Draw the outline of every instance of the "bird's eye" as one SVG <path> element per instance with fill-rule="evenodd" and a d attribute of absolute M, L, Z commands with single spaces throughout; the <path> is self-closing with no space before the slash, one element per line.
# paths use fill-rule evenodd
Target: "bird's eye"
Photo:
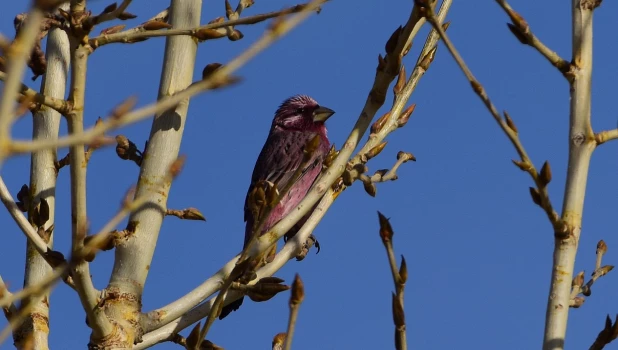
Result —
<path fill-rule="evenodd" d="M 297 114 L 303 114 L 305 111 L 305 109 L 303 108 L 297 108 L 296 111 Z"/>

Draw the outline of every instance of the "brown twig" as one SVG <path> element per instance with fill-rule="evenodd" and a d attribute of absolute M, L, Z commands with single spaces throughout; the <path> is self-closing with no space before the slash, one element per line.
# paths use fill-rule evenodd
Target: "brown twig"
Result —
<path fill-rule="evenodd" d="M 405 319 L 404 304 L 404 290 L 408 275 L 406 261 L 402 255 L 401 267 L 397 267 L 393 244 L 393 238 L 394 232 L 388 219 L 378 211 L 379 223 L 380 227 L 379 232 L 382 241 L 386 249 L 388 259 L 395 288 L 395 293 L 392 294 L 392 310 L 395 327 L 395 348 L 398 350 L 403 350 L 407 349 L 407 343 Z"/>
<path fill-rule="evenodd" d="M 563 235 L 565 231 L 565 226 L 559 215 L 554 209 L 551 202 L 547 188 L 548 183 L 551 181 L 551 170 L 547 161 L 542 168 L 546 171 L 538 172 L 527 153 L 519 137 L 517 128 L 507 112 L 504 112 L 504 117 L 503 119 L 483 87 L 470 70 L 450 39 L 446 32 L 439 23 L 434 12 L 433 6 L 425 4 L 423 12 L 429 22 L 440 36 L 451 54 L 470 83 L 473 90 L 480 98 L 512 144 L 521 159 L 512 162 L 521 169 L 529 174 L 535 183 L 536 188 L 531 187 L 530 191 L 533 201 L 544 210 L 557 235 Z M 427 0 L 416 0 L 423 3 Z"/>
<path fill-rule="evenodd" d="M 132 1 L 133 0 L 123 0 L 121 4 L 118 7 L 115 2 L 111 5 L 105 8 L 103 12 L 99 15 L 90 17 L 87 21 L 90 23 L 86 24 L 90 27 L 109 21 L 117 19 L 128 19 L 129 16 L 126 18 L 122 16 L 125 12 L 125 11 Z"/>
<path fill-rule="evenodd" d="M 496 0 L 496 1 L 508 15 L 513 23 L 507 25 L 511 31 L 522 44 L 528 45 L 534 48 L 566 77 L 571 68 L 571 64 L 556 53 L 543 44 L 532 32 L 529 25 L 521 15 L 512 9 L 506 0 Z"/>
<path fill-rule="evenodd" d="M 577 308 L 582 306 L 586 299 L 577 295 L 581 294 L 588 298 L 591 294 L 591 287 L 598 279 L 613 270 L 614 266 L 610 265 L 601 266 L 603 256 L 607 251 L 607 244 L 602 240 L 598 242 L 596 250 L 596 257 L 595 268 L 588 282 L 584 284 L 584 273 L 583 271 L 576 275 L 572 282 L 570 307 Z"/>
<path fill-rule="evenodd" d="M 179 210 L 171 209 L 168 208 L 166 211 L 166 215 L 169 216 L 173 216 L 177 217 L 181 219 L 190 220 L 197 220 L 206 221 L 206 219 L 200 211 L 196 208 L 191 207 L 189 208 Z"/>
<path fill-rule="evenodd" d="M 94 50 L 107 44 L 116 43 L 131 43 L 145 40 L 154 37 L 163 37 L 177 35 L 189 35 L 201 40 L 216 39 L 228 36 L 228 29 L 238 25 L 250 25 L 262 22 L 269 19 L 301 12 L 308 7 L 310 3 L 306 3 L 286 8 L 282 10 L 248 17 L 225 21 L 212 23 L 192 29 L 174 29 L 144 30 L 143 28 L 136 30 L 130 30 L 107 35 L 104 34 L 90 39 L 90 44 Z M 312 10 L 318 11 L 319 7 Z"/>
<path fill-rule="evenodd" d="M 14 121 L 14 116 L 13 105 L 19 93 L 21 82 L 25 69 L 27 58 L 36 42 L 40 26 L 39 23 L 43 19 L 43 15 L 41 11 L 35 8 L 29 15 L 29 19 L 24 26 L 13 43 L 6 49 L 5 54 L 7 58 L 5 66 L 7 76 L 4 85 L 0 99 L 0 139 L 4 142 L 10 139 L 10 129 Z M 10 150 L 4 145 L 0 145 L 0 165 Z"/>
<path fill-rule="evenodd" d="M 289 303 L 290 313 L 287 330 L 285 337 L 284 345 L 283 346 L 284 350 L 290 350 L 295 329 L 299 308 L 304 299 L 304 286 L 300 276 L 296 273 L 294 281 L 292 285 L 291 294 Z"/>

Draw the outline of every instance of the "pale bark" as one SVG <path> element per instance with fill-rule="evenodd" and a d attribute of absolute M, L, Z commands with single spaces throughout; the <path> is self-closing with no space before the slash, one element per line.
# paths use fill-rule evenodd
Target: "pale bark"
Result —
<path fill-rule="evenodd" d="M 41 83 L 41 94 L 60 99 L 64 99 L 70 58 L 69 53 L 69 41 L 66 33 L 60 29 L 53 29 L 48 33 L 46 59 L 48 63 L 46 72 Z M 57 173 L 54 163 L 57 158 L 55 148 L 32 153 L 31 157 L 30 184 L 30 192 L 32 208 L 43 199 L 47 202 L 49 209 L 49 220 L 44 224 L 43 229 L 47 230 L 54 224 L 55 210 L 55 196 Z M 33 349 L 39 350 L 48 349 L 49 321 L 49 289 L 43 295 L 24 299 L 21 304 L 29 304 L 30 308 L 25 320 L 13 334 L 15 345 L 18 349 L 22 349 L 29 342 Z M 43 106 L 33 114 L 33 139 L 57 139 L 61 117 L 59 113 L 51 108 Z M 31 241 L 27 241 L 26 261 L 24 287 L 31 286 L 41 282 L 48 275 L 52 273 L 52 268 L 39 253 Z M 53 244 L 53 231 L 47 244 L 51 248 Z"/>
<path fill-rule="evenodd" d="M 171 180 L 166 181 L 163 187 L 159 186 L 166 178 L 170 165 L 177 159 L 184 129 L 189 101 L 188 97 L 174 107 L 154 117 L 148 145 L 139 176 L 136 196 L 145 196 L 147 200 L 146 205 L 131 215 L 129 220 L 132 232 L 127 239 L 117 245 L 115 252 L 115 263 L 106 293 L 114 302 L 107 303 L 105 310 L 108 317 L 120 325 L 122 335 L 111 343 L 101 345 L 112 346 L 116 348 L 131 348 L 134 342 L 140 342 L 142 332 L 139 322 L 142 293 L 154 252 L 162 222 L 165 216 L 167 199 L 171 185 Z M 192 37 L 176 36 L 166 38 L 165 56 L 158 98 L 162 99 L 186 88 L 191 84 L 194 71 L 197 43 Z M 175 28 L 190 28 L 199 26 L 202 2 L 198 0 L 172 0 L 170 8 L 170 24 Z"/>
<path fill-rule="evenodd" d="M 556 232 L 551 282 L 547 307 L 543 349 L 548 350 L 563 349 L 567 326 L 570 301 L 571 283 L 581 229 L 584 201 L 590 160 L 596 144 L 590 121 L 592 62 L 592 51 L 593 1 L 581 0 L 572 0 L 572 7 L 572 51 L 573 57 L 571 62 L 572 66 L 569 75 L 571 86 L 570 122 L 569 135 L 569 158 L 562 213 L 562 218 L 567 232 Z"/>

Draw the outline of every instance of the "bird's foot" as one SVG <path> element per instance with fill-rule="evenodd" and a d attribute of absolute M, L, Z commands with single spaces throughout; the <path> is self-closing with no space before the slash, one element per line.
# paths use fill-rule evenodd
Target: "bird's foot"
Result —
<path fill-rule="evenodd" d="M 316 254 L 320 252 L 320 246 L 319 242 L 316 237 L 312 234 L 311 234 L 303 245 L 301 251 L 296 257 L 296 261 L 301 261 L 305 258 L 309 251 L 311 247 L 315 245 L 317 249 L 317 250 Z"/>

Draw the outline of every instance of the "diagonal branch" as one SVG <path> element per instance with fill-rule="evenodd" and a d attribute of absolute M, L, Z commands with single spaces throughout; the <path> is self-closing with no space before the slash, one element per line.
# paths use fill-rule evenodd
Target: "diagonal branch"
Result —
<path fill-rule="evenodd" d="M 258 252 L 265 251 L 269 245 L 265 240 L 276 240 L 280 232 L 284 233 L 312 208 L 313 204 L 312 200 L 321 200 L 318 205 L 299 232 L 288 241 L 272 262 L 261 268 L 257 272 L 258 278 L 249 283 L 254 283 L 261 278 L 272 275 L 291 259 L 300 253 L 308 237 L 342 190 L 344 186 L 339 186 L 336 191 L 331 188 L 331 184 L 338 182 L 346 163 L 359 140 L 367 129 L 376 112 L 384 99 L 375 102 L 374 98 L 385 95 L 388 87 L 398 73 L 397 60 L 392 58 L 391 64 L 396 65 L 387 70 L 385 66 L 380 65 L 366 104 L 353 130 L 337 160 L 326 171 L 326 175 L 330 174 L 333 180 L 325 179 L 325 175 L 318 181 L 295 211 L 274 226 L 269 237 L 263 236 L 256 246 Z M 148 333 L 144 337 L 144 342 L 137 345 L 135 349 L 142 349 L 167 339 L 179 330 L 187 327 L 207 315 L 214 302 L 214 298 L 195 308 L 198 304 L 216 292 L 221 286 L 223 280 L 233 268 L 238 257 L 237 255 L 211 277 L 188 294 L 164 307 L 151 311 L 142 318 L 144 331 Z M 388 54 L 401 58 L 407 46 L 418 29 L 412 29 L 421 22 L 413 11 L 403 33 L 398 36 L 396 48 Z M 376 135 L 372 135 L 355 158 L 360 159 L 362 155 L 377 145 L 391 132 L 398 128 L 384 128 Z M 436 34 L 430 34 L 427 40 L 426 47 L 421 54 L 423 58 L 434 49 L 437 41 Z M 422 74 L 414 74 L 403 94 L 410 96 Z M 239 293 L 232 291 L 225 298 L 226 305 L 241 297 Z M 444 17 L 450 8 L 451 0 L 443 1 L 440 17 Z M 398 103 L 401 111 L 407 100 L 402 98 Z"/>
<path fill-rule="evenodd" d="M 504 112 L 505 117 L 503 119 L 481 84 L 475 77 L 457 50 L 444 29 L 440 25 L 435 14 L 432 5 L 424 8 L 423 12 L 430 23 L 438 33 L 451 54 L 470 83 L 473 90 L 483 102 L 501 129 L 510 141 L 520 157 L 520 161 L 513 160 L 514 163 L 522 170 L 527 172 L 532 178 L 537 188 L 531 188 L 531 194 L 534 202 L 542 208 L 545 212 L 557 235 L 563 233 L 565 229 L 564 224 L 555 210 L 554 210 L 549 197 L 547 186 L 551 178 L 551 172 L 547 163 L 546 172 L 538 172 L 527 153 L 519 137 L 517 128 L 507 112 Z"/>
<path fill-rule="evenodd" d="M 57 266 L 59 262 L 62 262 L 63 258 L 58 261 L 58 253 L 50 250 L 47 244 L 33 227 L 21 211 L 12 197 L 2 177 L 0 175 L 0 199 L 3 203 L 11 216 L 41 256 L 43 256 L 48 263 L 53 267 Z"/>
<path fill-rule="evenodd" d="M 512 9 L 506 0 L 496 0 L 496 1 L 508 15 L 513 23 L 508 25 L 509 28 L 521 43 L 531 46 L 535 49 L 542 55 L 555 67 L 563 74 L 566 76 L 569 71 L 570 71 L 571 65 L 568 61 L 559 56 L 556 52 L 550 49 L 541 42 L 532 32 L 529 25 L 521 15 Z"/>

